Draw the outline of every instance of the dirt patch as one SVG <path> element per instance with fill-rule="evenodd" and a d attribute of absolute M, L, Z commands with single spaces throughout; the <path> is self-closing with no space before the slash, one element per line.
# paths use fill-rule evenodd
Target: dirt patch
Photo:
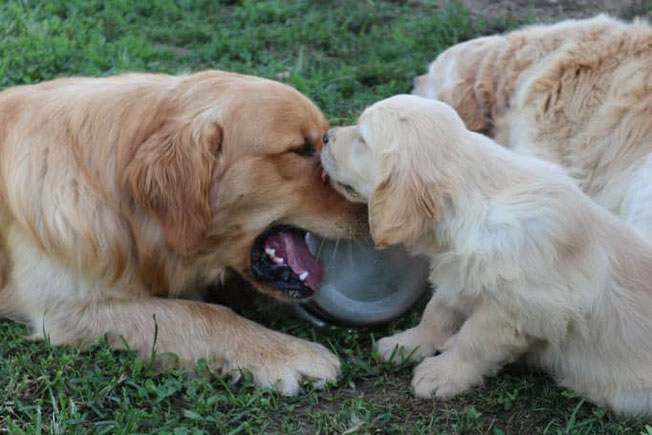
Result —
<path fill-rule="evenodd" d="M 593 16 L 600 13 L 607 13 L 623 19 L 629 20 L 636 16 L 652 17 L 647 7 L 650 2 L 649 0 L 460 0 L 460 5 L 470 10 L 474 17 L 480 18 L 486 22 L 496 21 L 515 22 L 531 21 L 547 23 L 569 18 L 584 18 Z"/>

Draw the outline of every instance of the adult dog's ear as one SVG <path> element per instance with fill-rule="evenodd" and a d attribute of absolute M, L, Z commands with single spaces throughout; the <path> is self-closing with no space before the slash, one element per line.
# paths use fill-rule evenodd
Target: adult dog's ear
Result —
<path fill-rule="evenodd" d="M 502 74 L 496 68 L 498 56 L 502 53 L 507 44 L 503 36 L 491 36 L 465 42 L 463 50 L 457 54 L 457 68 L 459 76 L 455 85 L 443 99 L 456 109 L 468 129 L 485 134 L 492 134 L 491 108 L 496 104 L 495 99 L 494 83 L 497 79 L 495 74 Z"/>
<path fill-rule="evenodd" d="M 147 138 L 137 149 L 133 157 L 126 166 L 123 180 L 137 204 L 156 218 L 163 228 L 167 244 L 185 257 L 194 253 L 205 238 L 211 217 L 209 203 L 212 170 L 222 138 L 222 129 L 216 122 L 200 117 L 196 117 L 189 121 L 169 121 Z"/>
<path fill-rule="evenodd" d="M 441 209 L 436 186 L 410 176 L 401 177 L 393 173 L 379 185 L 372 194 L 369 203 L 369 219 L 371 236 L 377 249 L 382 249 L 390 245 L 413 242 L 422 235 L 428 222 L 439 219 Z"/>
<path fill-rule="evenodd" d="M 488 124 L 486 119 L 476 90 L 476 86 L 472 78 L 467 77 L 460 80 L 452 93 L 451 100 L 451 105 L 455 108 L 469 130 L 480 132 L 484 132 L 488 131 Z M 464 74 L 468 76 L 473 71 L 465 71 Z"/>

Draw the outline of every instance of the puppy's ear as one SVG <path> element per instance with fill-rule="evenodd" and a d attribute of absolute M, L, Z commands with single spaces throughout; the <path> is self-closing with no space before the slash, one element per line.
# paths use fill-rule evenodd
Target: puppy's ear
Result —
<path fill-rule="evenodd" d="M 371 236 L 377 249 L 382 249 L 390 245 L 413 242 L 422 235 L 428 222 L 439 219 L 441 211 L 440 201 L 436 186 L 411 177 L 399 177 L 393 174 L 383 181 L 372 194 L 369 203 L 369 219 Z"/>
<path fill-rule="evenodd" d="M 210 221 L 209 197 L 212 171 L 222 137 L 221 127 L 215 122 L 199 118 L 187 122 L 173 121 L 166 123 L 139 145 L 133 157 L 126 167 L 123 180 L 134 199 L 146 212 L 152 214 L 163 228 L 167 244 L 184 256 L 193 254 L 205 238 Z"/>

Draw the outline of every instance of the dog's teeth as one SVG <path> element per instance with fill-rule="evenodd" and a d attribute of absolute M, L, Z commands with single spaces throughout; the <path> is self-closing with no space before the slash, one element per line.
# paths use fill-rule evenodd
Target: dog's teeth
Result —
<path fill-rule="evenodd" d="M 299 275 L 299 279 L 302 281 L 305 281 L 307 278 L 309 274 L 306 270 L 305 272 L 304 272 Z"/>
<path fill-rule="evenodd" d="M 265 251 L 264 251 L 267 255 L 275 264 L 280 265 L 284 265 L 284 260 L 282 257 L 278 257 L 277 258 L 275 249 L 269 248 L 265 248 Z"/>

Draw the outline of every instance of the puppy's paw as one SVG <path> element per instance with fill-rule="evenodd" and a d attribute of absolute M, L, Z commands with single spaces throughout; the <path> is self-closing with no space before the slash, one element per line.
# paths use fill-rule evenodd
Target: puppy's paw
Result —
<path fill-rule="evenodd" d="M 273 350 L 259 353 L 257 360 L 238 367 L 249 371 L 253 376 L 254 382 L 259 386 L 273 389 L 284 396 L 293 396 L 301 393 L 301 383 L 308 381 L 313 383 L 316 388 L 321 388 L 328 382 L 333 382 L 337 380 L 340 374 L 340 360 L 322 345 L 288 336 L 283 335 L 283 343 L 276 346 Z"/>
<path fill-rule="evenodd" d="M 415 368 L 414 375 L 412 381 L 412 387 L 417 397 L 422 398 L 428 398 L 435 397 L 440 399 L 444 399 L 452 397 L 464 392 L 473 386 L 481 384 L 483 380 L 481 372 L 476 367 L 471 364 L 460 361 L 459 359 L 448 354 L 444 354 L 434 357 L 427 358 Z"/>
<path fill-rule="evenodd" d="M 437 349 L 437 342 L 432 333 L 428 333 L 424 328 L 415 327 L 389 337 L 382 338 L 377 343 L 377 351 L 382 361 L 396 363 L 400 363 L 408 358 L 418 362 L 429 356 L 433 355 Z"/>

